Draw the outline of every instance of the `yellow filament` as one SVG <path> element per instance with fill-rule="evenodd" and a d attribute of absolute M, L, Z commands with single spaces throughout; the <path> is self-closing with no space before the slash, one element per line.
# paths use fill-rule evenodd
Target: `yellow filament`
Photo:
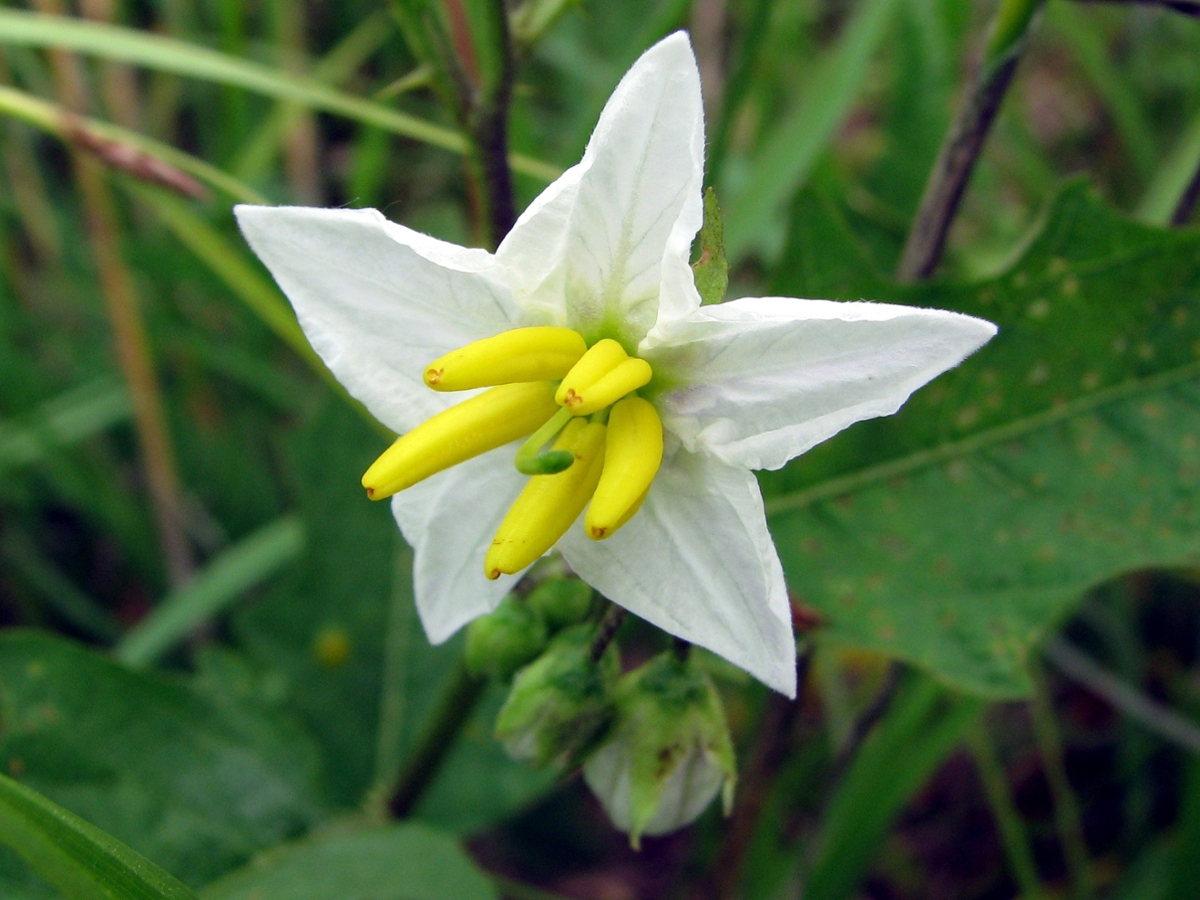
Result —
<path fill-rule="evenodd" d="M 614 405 L 609 416 L 603 471 L 585 518 L 585 531 L 591 539 L 600 540 L 609 537 L 630 519 L 641 505 L 661 464 L 663 452 L 663 433 L 661 421 L 653 405 L 644 399 L 634 397 L 622 400 Z"/>
<path fill-rule="evenodd" d="M 578 333 L 568 328 L 547 326 L 514 329 L 477 341 L 443 356 L 429 365 L 425 370 L 424 379 L 427 386 L 438 391 L 457 391 L 512 383 L 562 379 L 587 351 L 586 344 Z"/>
<path fill-rule="evenodd" d="M 381 500 L 451 466 L 532 433 L 559 410 L 553 399 L 553 386 L 544 380 L 496 387 L 439 413 L 401 437 L 372 464 L 362 478 L 362 484 L 371 500 Z"/>
<path fill-rule="evenodd" d="M 556 394 L 556 401 L 561 405 L 573 409 L 577 402 L 575 398 L 581 396 L 586 390 L 630 357 L 616 340 L 602 339 L 592 346 L 566 375 L 563 379 Z"/>
<path fill-rule="evenodd" d="M 601 476 L 605 451 L 605 425 L 574 418 L 564 429 L 553 447 L 557 450 L 567 450 L 575 454 L 575 463 L 563 472 L 532 477 L 503 520 L 486 555 L 484 570 L 488 579 L 496 579 L 502 574 L 515 574 L 538 559 L 553 546 L 579 516 L 591 497 Z"/>

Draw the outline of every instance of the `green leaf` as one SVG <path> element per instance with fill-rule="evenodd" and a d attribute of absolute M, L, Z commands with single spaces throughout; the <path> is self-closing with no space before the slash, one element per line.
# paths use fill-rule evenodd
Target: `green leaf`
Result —
<path fill-rule="evenodd" d="M 117 658 L 134 668 L 147 666 L 187 636 L 203 622 L 215 616 L 242 597 L 246 591 L 298 557 L 305 546 L 303 524 L 295 517 L 284 517 L 251 534 L 213 560 L 188 583 L 167 597 L 120 642 L 115 651 Z"/>
<path fill-rule="evenodd" d="M 727 195 L 726 242 L 728 255 L 735 260 L 745 254 L 779 216 L 780 208 L 805 181 L 858 96 L 870 70 L 869 62 L 889 31 L 899 0 L 861 0 L 853 17 L 835 43 L 816 64 L 800 103 L 769 132 L 752 161 L 747 181 Z"/>
<path fill-rule="evenodd" d="M 195 900 L 193 893 L 176 879 L 124 844 L 77 816 L 10 778 L 0 775 L 0 838 L 19 853 L 48 881 L 53 884 L 70 900 Z"/>
<path fill-rule="evenodd" d="M 113 835 L 191 885 L 202 884 L 242 862 L 252 854 L 310 827 L 321 811 L 315 755 L 306 734 L 286 722 L 232 701 L 216 704 L 178 682 L 131 671 L 67 641 L 35 632 L 10 632 L 0 637 L 0 757 L 10 774 Z"/>
<path fill-rule="evenodd" d="M 73 389 L 45 403 L 22 425 L 0 421 L 0 474 L 7 468 L 35 463 L 40 460 L 55 446 L 71 444 L 92 436 L 128 418 L 130 412 L 129 397 L 123 386 L 111 378 L 102 377 Z"/>
<path fill-rule="evenodd" d="M 248 866 L 205 888 L 201 900 L 497 900 L 498 895 L 491 883 L 453 838 L 426 826 L 410 823 L 375 830 L 321 835 L 268 852 Z"/>
<path fill-rule="evenodd" d="M 157 70 L 235 86 L 370 124 L 457 153 L 467 153 L 466 140 L 457 132 L 332 88 L 311 79 L 278 70 L 175 39 L 108 24 L 6 9 L 0 11 L 0 43 L 66 49 Z M 515 154 L 510 159 L 514 171 L 550 181 L 560 173 L 557 167 Z"/>
<path fill-rule="evenodd" d="M 1010 697 L 1028 692 L 1025 659 L 1042 634 L 1062 618 L 1086 588 L 1116 574 L 1142 566 L 1194 563 L 1200 530 L 1199 457 L 1194 436 L 1200 428 L 1200 372 L 1195 361 L 1200 339 L 1200 234 L 1154 230 L 1123 221 L 1079 184 L 1068 189 L 1018 262 L 997 277 L 977 284 L 937 283 L 899 288 L 868 272 L 843 226 L 826 206 L 806 201 L 793 238 L 798 261 L 775 284 L 778 293 L 885 300 L 958 310 L 997 321 L 1001 334 L 967 362 L 917 393 L 897 416 L 856 426 L 777 473 L 764 475 L 771 524 L 792 589 L 826 617 L 825 637 L 899 656 L 968 691 Z"/>
<path fill-rule="evenodd" d="M 703 304 L 720 303 L 724 298 L 728 284 L 728 264 L 725 253 L 722 217 L 714 189 L 710 186 L 704 192 L 704 220 L 698 239 L 700 255 L 697 261 L 692 264 L 696 286 Z"/>
<path fill-rule="evenodd" d="M 806 879 L 806 900 L 841 900 L 851 896 L 874 859 L 896 816 L 939 766 L 954 751 L 983 712 L 984 703 L 950 694 L 926 678 L 916 676 L 900 689 L 888 713 L 865 742 L 828 805 L 819 839 L 819 851 Z"/>

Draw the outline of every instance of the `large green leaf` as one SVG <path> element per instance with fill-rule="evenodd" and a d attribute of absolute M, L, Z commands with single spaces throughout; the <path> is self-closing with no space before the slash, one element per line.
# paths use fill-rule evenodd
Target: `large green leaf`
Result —
<path fill-rule="evenodd" d="M 19 783 L 0 774 L 0 840 L 12 847 L 70 900 L 194 900 L 194 895 L 183 884 L 113 837 Z"/>
<path fill-rule="evenodd" d="M 498 896 L 493 886 L 453 838 L 426 826 L 413 823 L 367 831 L 326 834 L 277 849 L 205 889 L 202 900 L 494 900 Z"/>
<path fill-rule="evenodd" d="M 245 860 L 249 855 L 307 828 L 320 815 L 315 755 L 303 732 L 232 702 L 215 704 L 178 682 L 131 671 L 67 641 L 35 632 L 10 632 L 0 638 L 0 756 L 10 774 L 113 835 L 191 885 L 203 883 Z"/>
<path fill-rule="evenodd" d="M 1087 587 L 1131 568 L 1194 562 L 1200 555 L 1199 370 L 1195 362 L 1200 332 L 1200 234 L 1161 231 L 1128 223 L 1077 184 L 1065 191 L 1037 237 L 1009 270 L 983 283 L 898 286 L 872 275 L 828 206 L 809 199 L 799 205 L 787 272 L 776 280 L 780 293 L 857 299 L 863 297 L 959 310 L 994 320 L 1001 335 L 966 363 L 918 393 L 898 416 L 858 426 L 764 480 L 773 530 L 792 588 L 827 617 L 826 637 L 904 657 L 964 689 L 1002 697 L 1026 692 L 1025 658 L 1041 634 L 1059 620 Z"/>

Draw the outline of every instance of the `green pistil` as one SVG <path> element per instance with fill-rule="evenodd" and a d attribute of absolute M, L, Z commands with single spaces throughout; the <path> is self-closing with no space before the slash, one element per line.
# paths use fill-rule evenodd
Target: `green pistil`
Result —
<path fill-rule="evenodd" d="M 518 471 L 528 476 L 556 474 L 565 470 L 573 464 L 575 458 L 572 452 L 565 450 L 542 450 L 544 446 L 553 440 L 572 418 L 570 410 L 563 407 L 532 435 L 527 440 L 518 451 L 515 458 L 515 464 Z"/>

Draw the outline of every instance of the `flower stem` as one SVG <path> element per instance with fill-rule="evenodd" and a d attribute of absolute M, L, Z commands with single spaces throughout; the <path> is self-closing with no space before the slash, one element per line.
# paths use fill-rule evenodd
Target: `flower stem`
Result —
<path fill-rule="evenodd" d="M 486 686 L 486 681 L 471 675 L 460 660 L 444 687 L 437 706 L 388 803 L 388 807 L 394 817 L 405 818 L 411 814 L 426 790 L 431 784 L 465 724 L 470 718 Z"/>
<path fill-rule="evenodd" d="M 470 115 L 472 137 L 479 166 L 491 244 L 496 247 L 512 228 L 516 217 L 512 175 L 509 167 L 507 121 L 515 74 L 514 55 L 506 3 L 502 0 L 491 0 L 491 35 L 496 66 L 496 72 L 486 93 L 475 103 Z"/>
<path fill-rule="evenodd" d="M 1026 46 L 1030 25 L 1043 0 L 1002 0 L 991 24 L 982 62 L 966 93 L 965 99 L 945 138 L 931 173 L 897 270 L 897 279 L 908 282 L 921 280 L 930 276 L 940 261 L 950 227 L 959 208 L 969 180 Z"/>

